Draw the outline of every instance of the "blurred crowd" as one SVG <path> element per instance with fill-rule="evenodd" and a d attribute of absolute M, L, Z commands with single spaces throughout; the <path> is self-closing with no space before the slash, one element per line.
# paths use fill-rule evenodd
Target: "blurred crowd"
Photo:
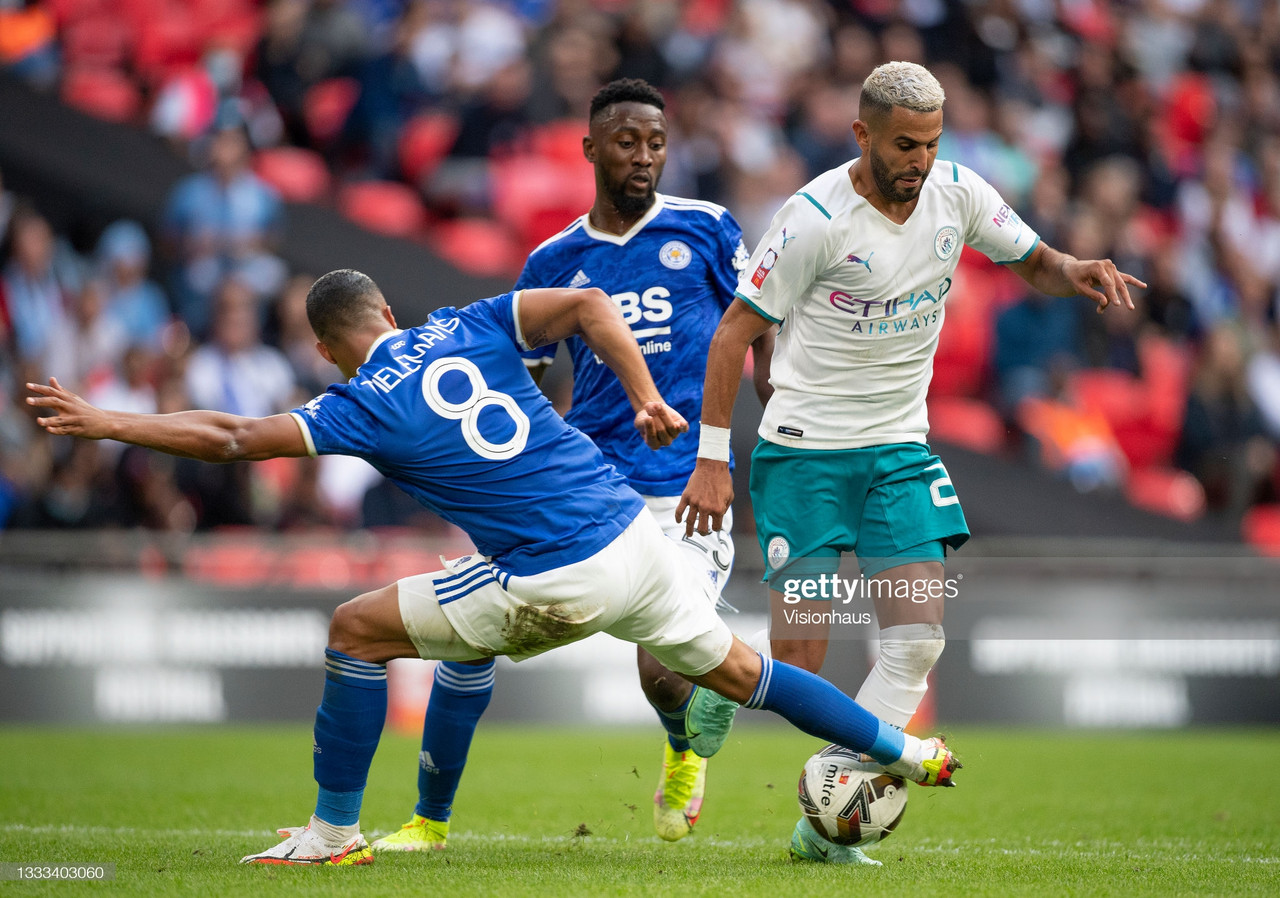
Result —
<path fill-rule="evenodd" d="M 206 24 L 164 55 L 144 26 L 103 58 L 138 91 L 130 121 L 162 135 L 198 169 L 174 189 L 162 221 L 111 223 L 91 249 L 73 250 L 28 200 L 0 192 L 0 361 L 7 404 L 0 427 L 0 521 L 6 526 L 133 526 L 185 530 L 246 523 L 282 527 L 412 522 L 407 505 L 371 473 L 328 459 L 249 469 L 198 465 L 117 446 L 42 440 L 20 402 L 22 382 L 53 374 L 97 403 L 142 411 L 205 407 L 258 415 L 283 410 L 321 389 L 336 372 L 316 356 L 302 306 L 310 274 L 290 271 L 277 254 L 282 236 L 281 189 L 255 171 L 255 155 L 286 146 L 313 152 L 335 184 L 396 182 L 414 196 L 424 240 L 463 223 L 501 226 L 514 251 L 503 273 L 515 274 L 528 247 L 587 209 L 591 189 L 506 221 L 513 191 L 543 170 L 590 172 L 576 156 L 591 95 L 612 77 L 643 77 L 664 91 L 672 133 L 662 192 L 717 201 L 732 210 L 752 246 L 778 207 L 809 179 L 858 155 L 851 131 L 862 79 L 879 62 L 901 58 L 929 65 L 948 93 L 940 157 L 975 168 L 1052 245 L 1081 257 L 1108 257 L 1150 285 L 1136 293 L 1137 314 L 1093 315 L 1091 303 L 1029 294 L 1021 281 L 967 252 L 947 312 L 931 402 L 938 430 L 963 402 L 997 422 L 999 437 L 984 450 L 1032 456 L 1083 490 L 1123 490 L 1141 474 L 1193 475 L 1200 497 L 1168 513 L 1233 515 L 1280 498 L 1280 6 L 1270 0 L 275 0 L 190 4 Z M 0 0 L 0 65 L 49 90 L 83 75 L 86 38 L 78 31 L 100 0 Z M 129 0 L 127 11 L 189 6 L 172 0 Z M 532 156 L 553 167 L 517 169 Z"/>

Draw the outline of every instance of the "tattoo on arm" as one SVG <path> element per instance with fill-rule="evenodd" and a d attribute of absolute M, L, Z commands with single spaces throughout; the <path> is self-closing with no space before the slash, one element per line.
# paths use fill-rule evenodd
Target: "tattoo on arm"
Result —
<path fill-rule="evenodd" d="M 549 338 L 549 334 L 547 330 L 543 329 L 531 334 L 526 334 L 526 342 L 531 349 L 540 347 L 550 342 Z"/>

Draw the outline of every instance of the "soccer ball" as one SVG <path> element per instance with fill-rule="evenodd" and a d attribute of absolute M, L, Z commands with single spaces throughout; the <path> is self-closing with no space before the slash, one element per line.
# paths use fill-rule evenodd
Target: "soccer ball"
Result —
<path fill-rule="evenodd" d="M 893 831 L 904 815 L 908 796 L 906 784 L 902 778 L 889 774 L 867 756 L 836 745 L 829 745 L 806 761 L 798 783 L 799 802 L 803 813 L 817 832 L 836 844 L 850 846 L 863 846 L 883 840 Z"/>

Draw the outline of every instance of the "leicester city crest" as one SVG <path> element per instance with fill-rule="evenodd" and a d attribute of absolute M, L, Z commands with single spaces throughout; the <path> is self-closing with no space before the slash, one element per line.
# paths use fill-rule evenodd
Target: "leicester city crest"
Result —
<path fill-rule="evenodd" d="M 939 230 L 935 238 L 935 253 L 940 260 L 947 261 L 955 254 L 960 245 L 959 231 L 953 226 L 945 226 Z"/>
<path fill-rule="evenodd" d="M 679 270 L 688 266 L 692 259 L 692 251 L 687 244 L 679 240 L 672 240 L 662 246 L 659 253 L 659 257 L 662 264 L 669 269 Z"/>

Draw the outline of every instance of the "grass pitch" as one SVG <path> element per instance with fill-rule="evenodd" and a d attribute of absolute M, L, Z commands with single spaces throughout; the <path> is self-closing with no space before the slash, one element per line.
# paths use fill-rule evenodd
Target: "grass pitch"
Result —
<path fill-rule="evenodd" d="M 659 896 L 988 895 L 1280 895 L 1280 729 L 1096 734 L 961 729 L 950 736 L 966 765 L 954 790 L 914 789 L 899 832 L 871 851 L 885 866 L 855 869 L 791 863 L 785 847 L 798 812 L 794 786 L 804 760 L 819 744 L 785 727 L 741 724 L 710 768 L 703 817 L 691 838 L 669 845 L 653 836 L 651 802 L 661 750 L 657 729 L 592 731 L 481 725 L 455 809 L 449 850 L 428 855 L 380 855 L 370 867 L 338 869 L 240 867 L 236 861 L 273 843 L 275 826 L 305 823 L 314 804 L 308 726 L 141 730 L 11 729 L 0 732 L 0 862 L 116 864 L 114 882 L 3 882 L 5 895 L 274 896 L 278 895 Z M 387 734 L 374 763 L 361 821 L 367 838 L 384 833 L 406 820 L 416 795 L 417 740 Z"/>

